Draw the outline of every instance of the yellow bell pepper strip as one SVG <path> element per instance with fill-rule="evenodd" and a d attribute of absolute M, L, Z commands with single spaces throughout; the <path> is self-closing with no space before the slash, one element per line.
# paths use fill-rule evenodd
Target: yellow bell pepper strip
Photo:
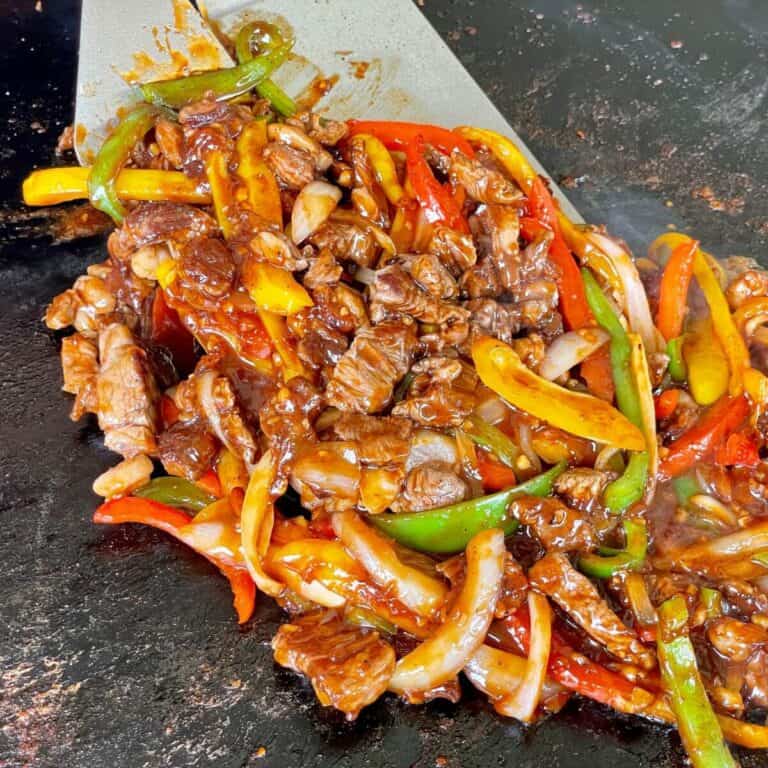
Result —
<path fill-rule="evenodd" d="M 286 382 L 297 377 L 312 378 L 294 349 L 289 339 L 289 333 L 284 319 L 279 315 L 266 310 L 259 310 L 259 316 L 280 358 L 282 365 L 281 369 L 283 380 Z"/>
<path fill-rule="evenodd" d="M 688 633 L 688 612 L 685 600 L 681 595 L 676 595 L 661 604 L 658 610 L 658 630 L 657 649 L 663 684 L 669 695 L 671 707 L 676 717 L 678 730 L 684 746 L 694 768 L 738 768 L 726 745 L 720 726 L 711 705 L 699 673 L 694 648 Z"/>
<path fill-rule="evenodd" d="M 206 176 L 210 186 L 215 215 L 225 239 L 229 239 L 234 233 L 233 226 L 234 202 L 233 189 L 228 168 L 228 161 L 226 155 L 220 151 L 215 150 L 208 153 L 204 161 Z"/>
<path fill-rule="evenodd" d="M 625 539 L 625 547 L 621 550 L 604 551 L 599 554 L 588 554 L 580 557 L 578 564 L 580 569 L 589 576 L 604 579 L 609 578 L 621 571 L 637 569 L 644 562 L 648 546 L 648 535 L 646 522 L 642 520 L 631 520 L 627 519 L 622 522 Z"/>
<path fill-rule="evenodd" d="M 262 21 L 255 21 L 245 25 L 239 30 L 235 42 L 235 50 L 237 59 L 240 64 L 250 61 L 254 58 L 254 41 L 256 44 L 257 53 L 264 54 L 281 47 L 285 41 L 279 29 L 273 24 Z M 266 79 L 256 85 L 257 93 L 263 98 L 267 99 L 278 113 L 285 117 L 291 117 L 297 110 L 296 103 L 275 83 L 271 79 Z"/>
<path fill-rule="evenodd" d="M 690 324 L 682 350 L 686 366 L 689 389 L 695 401 L 700 405 L 711 405 L 728 391 L 730 377 L 728 361 L 720 343 L 715 334 L 710 318 L 700 318 Z"/>
<path fill-rule="evenodd" d="M 585 298 L 583 285 L 579 277 L 578 267 L 560 229 L 556 205 L 546 185 L 529 162 L 509 139 L 495 132 L 471 127 L 459 127 L 456 132 L 468 141 L 485 145 L 503 165 L 506 170 L 525 193 L 528 199 L 529 215 L 540 224 L 552 231 L 554 236 L 548 254 L 559 270 L 557 281 L 561 310 L 568 329 L 578 329 L 592 324 L 592 318 Z"/>
<path fill-rule="evenodd" d="M 680 383 L 685 382 L 687 378 L 687 371 L 683 355 L 683 347 L 685 340 L 685 334 L 669 340 L 667 345 L 666 352 L 669 358 L 668 369 L 670 375 L 673 381 Z"/>
<path fill-rule="evenodd" d="M 234 67 L 215 70 L 176 79 L 147 83 L 139 87 L 145 101 L 157 105 L 163 105 L 178 109 L 189 103 L 203 98 L 211 92 L 217 100 L 226 100 L 247 92 L 267 79 L 273 70 L 280 66 L 290 51 L 292 44 L 286 43 L 271 51 Z"/>
<path fill-rule="evenodd" d="M 283 316 L 294 314 L 302 309 L 313 305 L 313 301 L 304 287 L 296 281 L 290 272 L 266 262 L 259 262 L 250 265 L 243 275 L 243 281 L 252 299 L 259 310 L 264 310 Z"/>
<path fill-rule="evenodd" d="M 524 495 L 544 497 L 550 494 L 555 480 L 566 468 L 567 462 L 563 461 L 541 474 L 536 476 L 521 484 L 500 492 L 436 509 L 407 513 L 370 515 L 367 520 L 404 546 L 420 551 L 438 554 L 450 554 L 463 551 L 474 535 L 483 530 L 494 528 L 501 528 L 506 535 L 513 533 L 519 525 L 518 520 L 508 513 L 509 501 Z"/>
<path fill-rule="evenodd" d="M 237 174 L 244 184 L 247 191 L 247 200 L 253 210 L 266 221 L 283 229 L 283 216 L 279 188 L 274 174 L 262 157 L 262 151 L 268 142 L 267 133 L 267 121 L 257 120 L 246 125 L 237 140 L 236 147 L 239 160 Z"/>
<path fill-rule="evenodd" d="M 373 135 L 362 133 L 355 135 L 355 139 L 361 141 L 373 169 L 376 178 L 388 200 L 393 206 L 399 206 L 405 198 L 405 192 L 398 179 L 396 167 L 390 153 L 381 141 Z"/>
<path fill-rule="evenodd" d="M 151 201 L 164 201 L 204 205 L 211 203 L 211 196 L 207 190 L 182 172 L 147 169 L 123 169 L 115 179 L 114 189 L 118 197 L 124 200 Z M 88 198 L 88 179 L 91 167 L 58 167 L 34 171 L 23 182 L 22 189 L 24 204 L 31 206 L 46 206 Z"/>
<path fill-rule="evenodd" d="M 398 207 L 395 213 L 390 231 L 390 236 L 398 253 L 407 253 L 413 248 L 416 231 L 418 212 L 416 205 Z"/>
<path fill-rule="evenodd" d="M 513 406 L 572 434 L 626 450 L 641 451 L 646 447 L 645 439 L 640 429 L 617 410 L 603 400 L 563 388 L 538 376 L 525 366 L 513 348 L 493 338 L 481 337 L 473 343 L 471 352 L 477 372 L 483 383 Z"/>
<path fill-rule="evenodd" d="M 724 737 L 733 744 L 751 749 L 768 749 L 768 726 L 746 722 L 735 718 L 723 715 L 717 715 L 717 719 Z"/>
<path fill-rule="evenodd" d="M 690 240 L 678 245 L 673 251 L 664 269 L 660 286 L 657 319 L 657 327 L 664 338 L 668 341 L 681 335 L 686 308 L 688 291 L 693 274 L 694 258 L 699 246 L 698 241 Z"/>
<path fill-rule="evenodd" d="M 153 127 L 156 117 L 161 113 L 157 108 L 146 104 L 140 104 L 125 115 L 112 130 L 100 148 L 96 156 L 88 178 L 88 191 L 91 204 L 96 208 L 109 215 L 117 224 L 121 223 L 127 212 L 121 203 L 115 189 L 115 181 L 135 145 Z"/>
<path fill-rule="evenodd" d="M 132 492 L 134 496 L 150 499 L 161 503 L 194 511 L 199 511 L 216 501 L 216 497 L 206 492 L 187 479 L 170 476 L 165 476 L 152 479 L 149 483 Z"/>
<path fill-rule="evenodd" d="M 698 248 L 694 256 L 693 273 L 709 307 L 714 330 L 721 344 L 729 363 L 730 372 L 729 395 L 738 396 L 744 390 L 744 375 L 746 370 L 750 368 L 749 352 L 732 316 L 718 277 L 711 264 L 712 257 Z M 689 243 L 691 238 L 679 233 L 667 233 L 657 238 L 651 245 L 649 251 L 653 253 L 666 249 L 672 251 L 683 243 Z"/>

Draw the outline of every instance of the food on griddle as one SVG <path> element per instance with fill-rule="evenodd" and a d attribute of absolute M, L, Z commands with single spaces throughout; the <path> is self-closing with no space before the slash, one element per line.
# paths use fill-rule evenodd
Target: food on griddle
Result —
<path fill-rule="evenodd" d="M 768 278 L 750 259 L 715 260 L 687 235 L 665 232 L 639 260 L 601 228 L 575 225 L 563 215 L 547 186 L 511 141 L 491 131 L 383 121 L 336 121 L 299 109 L 268 77 L 290 48 L 273 27 L 259 23 L 247 26 L 237 39 L 238 68 L 142 86 L 147 103 L 122 116 L 90 168 L 35 171 L 24 184 L 29 205 L 86 197 L 116 220 L 104 259 L 53 300 L 44 319 L 50 329 L 75 329 L 61 343 L 64 389 L 75 396 L 72 419 L 93 413 L 120 462 L 94 482 L 106 500 L 93 515 L 97 524 L 141 523 L 160 528 L 211 560 L 230 582 L 240 623 L 251 619 L 257 590 L 272 596 L 288 614 L 273 642 L 276 660 L 309 678 L 321 702 L 353 717 L 387 690 L 415 703 L 460 696 L 459 674 L 485 693 L 498 713 L 529 723 L 580 695 L 637 716 L 676 725 L 696 767 L 734 765 L 725 741 L 753 748 L 768 748 L 768 727 L 756 720 L 768 705 L 768 524 L 766 443 Z"/>

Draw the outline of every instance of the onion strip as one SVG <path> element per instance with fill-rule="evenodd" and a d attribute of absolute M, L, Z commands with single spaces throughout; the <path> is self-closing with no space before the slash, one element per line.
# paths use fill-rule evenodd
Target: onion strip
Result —
<path fill-rule="evenodd" d="M 609 334 L 601 328 L 587 328 L 567 332 L 556 338 L 548 348 L 539 367 L 539 373 L 543 378 L 553 381 L 581 362 L 609 340 Z"/>
<path fill-rule="evenodd" d="M 503 532 L 497 528 L 479 532 L 469 543 L 466 550 L 467 565 L 465 582 L 446 620 L 429 638 L 399 661 L 389 684 L 389 689 L 397 694 L 404 695 L 427 691 L 451 680 L 466 664 L 483 642 L 491 623 L 500 592 L 505 550 Z"/>
<path fill-rule="evenodd" d="M 638 396 L 638 401 L 642 422 L 641 426 L 646 442 L 648 457 L 648 472 L 644 496 L 644 500 L 646 504 L 650 503 L 655 493 L 659 463 L 659 454 L 656 430 L 656 419 L 652 385 L 643 342 L 639 334 L 628 333 L 631 348 L 630 365 Z"/>
<path fill-rule="evenodd" d="M 503 698 L 496 705 L 497 712 L 528 723 L 533 720 L 541 695 L 546 676 L 551 646 L 551 634 L 552 612 L 546 597 L 531 590 L 528 594 L 528 606 L 531 624 L 529 653 L 525 672 L 519 686 L 511 695 Z"/>
<path fill-rule="evenodd" d="M 391 592 L 407 607 L 417 613 L 429 617 L 434 616 L 444 603 L 447 591 L 441 582 L 418 569 L 409 566 L 400 561 L 389 539 L 370 527 L 352 509 L 334 514 L 332 521 L 334 531 L 353 556 L 365 569 L 377 585 Z"/>
<path fill-rule="evenodd" d="M 268 548 L 274 521 L 274 508 L 270 495 L 270 490 L 274 477 L 276 467 L 271 451 L 267 451 L 261 458 L 252 472 L 244 498 L 241 513 L 241 545 L 247 568 L 258 588 L 270 596 L 276 597 L 283 593 L 284 585 L 267 575 L 263 566 L 263 560 Z"/>

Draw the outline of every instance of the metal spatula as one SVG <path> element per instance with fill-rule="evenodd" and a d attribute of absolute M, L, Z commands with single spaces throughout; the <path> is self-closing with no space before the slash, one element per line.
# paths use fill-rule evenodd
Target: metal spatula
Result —
<path fill-rule="evenodd" d="M 250 19 L 262 18 L 291 28 L 296 39 L 294 55 L 272 78 L 293 96 L 299 93 L 320 76 L 336 84 L 314 107 L 333 117 L 394 119 L 450 125 L 469 124 L 496 130 L 514 139 L 542 175 L 549 176 L 512 128 L 410 0 L 206 0 L 207 17 L 226 34 Z M 107 124 L 120 108 L 138 101 L 138 95 L 125 79 L 141 82 L 178 76 L 185 70 L 201 70 L 231 65 L 231 59 L 200 15 L 186 0 L 135 0 L 117 5 L 111 0 L 83 0 L 76 110 L 76 150 L 81 164 L 88 164 L 108 132 Z M 580 216 L 553 183 L 553 187 L 565 214 L 578 221 Z"/>

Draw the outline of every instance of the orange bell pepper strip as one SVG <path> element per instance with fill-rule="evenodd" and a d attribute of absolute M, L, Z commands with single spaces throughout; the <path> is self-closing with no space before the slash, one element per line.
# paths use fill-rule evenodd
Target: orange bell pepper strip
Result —
<path fill-rule="evenodd" d="M 216 498 L 220 498 L 222 495 L 222 488 L 217 473 L 213 470 L 209 470 L 194 483 L 199 487 Z"/>
<path fill-rule="evenodd" d="M 497 461 L 493 460 L 486 451 L 481 450 L 477 452 L 477 467 L 481 477 L 484 490 L 492 491 L 503 490 L 517 485 L 517 478 L 514 470 L 510 467 L 504 465 Z"/>
<path fill-rule="evenodd" d="M 135 523 L 148 525 L 171 535 L 194 549 L 215 565 L 228 579 L 234 595 L 234 604 L 241 624 L 248 620 L 253 612 L 255 601 L 255 586 L 243 563 L 235 562 L 216 553 L 200 549 L 190 534 L 190 526 L 194 526 L 194 518 L 182 510 L 144 498 L 129 496 L 106 501 L 94 512 L 93 521 L 98 524 L 112 524 Z"/>
<path fill-rule="evenodd" d="M 148 169 L 123 169 L 115 181 L 115 190 L 119 199 L 143 201 L 163 201 L 194 204 L 211 204 L 211 194 L 183 172 Z M 47 206 L 80 199 L 88 199 L 88 179 L 91 169 L 87 167 L 58 167 L 33 171 L 23 182 L 22 191 L 24 201 L 27 206 Z"/>
<path fill-rule="evenodd" d="M 566 326 L 570 329 L 577 329 L 594 324 L 586 299 L 579 269 L 568 246 L 563 238 L 558 217 L 558 209 L 545 183 L 538 175 L 533 167 L 512 141 L 496 132 L 469 127 L 456 128 L 457 133 L 469 141 L 485 145 L 502 164 L 505 169 L 528 197 L 528 215 L 551 230 L 554 236 L 549 253 L 550 257 L 559 269 L 560 273 L 557 283 L 560 295 L 560 307 Z"/>
<path fill-rule="evenodd" d="M 682 332 L 687 302 L 687 296 L 693 273 L 695 254 L 699 246 L 699 242 L 691 239 L 687 242 L 680 243 L 674 250 L 664 270 L 660 286 L 659 305 L 656 323 L 658 329 L 667 341 L 679 336 Z"/>
<path fill-rule="evenodd" d="M 740 431 L 730 435 L 724 444 L 719 446 L 715 453 L 715 463 L 721 466 L 731 466 L 756 467 L 760 462 L 759 448 L 754 436 L 748 431 Z"/>
<path fill-rule="evenodd" d="M 743 396 L 731 397 L 726 395 L 706 411 L 694 425 L 668 446 L 667 452 L 659 467 L 659 479 L 670 479 L 683 474 L 700 462 L 712 456 L 717 447 L 727 440 L 728 436 L 740 428 L 749 416 L 750 408 L 748 400 Z"/>
<path fill-rule="evenodd" d="M 632 451 L 645 451 L 646 441 L 642 431 L 625 416 L 608 403 L 593 396 L 568 390 L 542 378 L 526 367 L 512 347 L 493 338 L 481 337 L 472 346 L 471 354 L 481 381 L 513 406 L 572 434 L 604 444 Z"/>
<path fill-rule="evenodd" d="M 590 393 L 607 402 L 612 403 L 615 396 L 615 387 L 609 350 L 606 346 L 594 352 L 581 363 L 580 373 L 585 382 Z"/>
<path fill-rule="evenodd" d="M 655 411 L 656 418 L 659 420 L 667 419 L 673 414 L 679 404 L 680 390 L 673 388 L 664 391 L 654 399 Z"/>

